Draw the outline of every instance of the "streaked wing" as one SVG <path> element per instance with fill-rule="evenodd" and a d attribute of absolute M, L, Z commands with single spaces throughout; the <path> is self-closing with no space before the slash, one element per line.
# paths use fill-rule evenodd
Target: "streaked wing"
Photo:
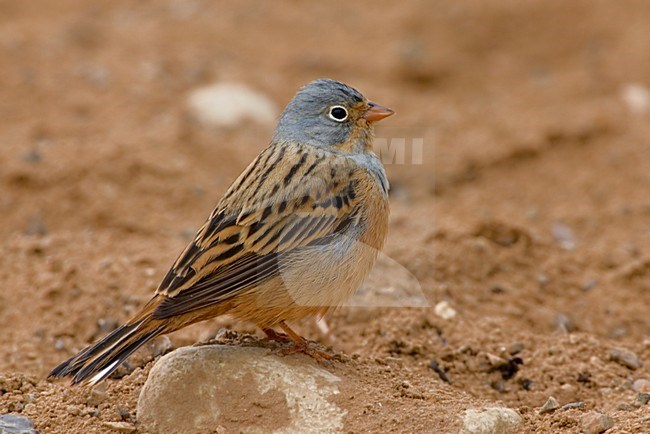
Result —
<path fill-rule="evenodd" d="M 326 159 L 317 152 L 294 146 L 292 150 L 284 146 L 271 146 L 261 154 L 234 183 L 197 235 L 181 255 L 161 283 L 157 293 L 167 296 L 153 315 L 158 318 L 175 316 L 222 302 L 279 274 L 278 264 L 284 254 L 300 247 L 323 242 L 329 237 L 335 236 L 361 216 L 357 211 L 362 194 L 358 177 L 366 175 L 364 171 L 355 167 L 347 158 L 330 156 Z"/>

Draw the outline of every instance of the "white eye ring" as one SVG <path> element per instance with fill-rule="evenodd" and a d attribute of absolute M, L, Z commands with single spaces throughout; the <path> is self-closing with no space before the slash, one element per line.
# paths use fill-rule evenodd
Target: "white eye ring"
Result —
<path fill-rule="evenodd" d="M 330 107 L 328 114 L 329 117 L 333 120 L 337 122 L 343 122 L 348 119 L 348 110 L 344 107 L 339 105 L 335 105 L 335 106 Z M 340 110 L 343 110 L 344 114 L 344 116 L 340 118 L 335 116 L 335 115 L 334 111 L 337 110 L 337 114 L 340 114 Z"/>

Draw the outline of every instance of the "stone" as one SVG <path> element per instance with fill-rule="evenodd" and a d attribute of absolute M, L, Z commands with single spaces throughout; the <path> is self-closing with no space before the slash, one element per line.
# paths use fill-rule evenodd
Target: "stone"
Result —
<path fill-rule="evenodd" d="M 560 222 L 556 222 L 552 224 L 551 230 L 553 237 L 557 243 L 560 247 L 566 250 L 573 250 L 576 246 L 576 238 L 572 229 L 568 226 Z"/>
<path fill-rule="evenodd" d="M 136 431 L 136 427 L 132 424 L 127 422 L 115 422 L 109 421 L 111 422 L 103 422 L 102 427 L 106 428 L 111 431 L 123 433 L 132 433 Z"/>
<path fill-rule="evenodd" d="M 631 84 L 627 84 L 621 91 L 621 98 L 626 105 L 630 112 L 637 114 L 645 114 L 650 108 L 650 90 L 642 85 L 633 83 Z"/>
<path fill-rule="evenodd" d="M 223 82 L 199 88 L 191 92 L 187 100 L 187 104 L 190 115 L 202 125 L 209 127 L 224 128 L 233 128 L 248 120 L 259 124 L 272 125 L 277 121 L 278 111 L 274 103 L 265 95 L 253 90 L 244 84 Z"/>
<path fill-rule="evenodd" d="M 574 402 L 566 404 L 561 407 L 562 410 L 574 409 L 578 408 L 582 408 L 585 406 L 584 402 L 578 401 L 576 402 Z"/>
<path fill-rule="evenodd" d="M 0 416 L 0 434 L 36 434 L 37 432 L 33 427 L 33 423 L 30 419 L 20 415 L 14 414 L 4 414 Z"/>
<path fill-rule="evenodd" d="M 211 345 L 196 347 L 183 347 L 160 358 L 153 367 L 138 399 L 136 419 L 143 431 L 154 433 L 179 432 L 189 433 L 209 431 L 221 426 L 228 432 L 337 432 L 343 430 L 343 421 L 346 411 L 338 407 L 331 399 L 340 393 L 337 384 L 341 379 L 301 355 L 281 357 L 269 354 L 265 348 Z"/>
<path fill-rule="evenodd" d="M 172 342 L 168 336 L 160 336 L 146 345 L 149 350 L 152 360 L 171 351 L 174 347 Z"/>
<path fill-rule="evenodd" d="M 559 408 L 560 406 L 559 402 L 552 396 L 550 396 L 544 404 L 538 411 L 538 414 L 543 414 L 552 412 Z"/>
<path fill-rule="evenodd" d="M 516 428 L 522 423 L 522 417 L 513 409 L 501 407 L 494 407 L 481 410 L 476 410 L 472 409 L 466 410 L 463 420 L 463 433 L 480 434 L 506 434 L 516 432 Z"/>
<path fill-rule="evenodd" d="M 636 398 L 636 402 L 640 405 L 642 406 L 648 404 L 649 401 L 650 403 L 650 393 L 638 393 Z"/>
<path fill-rule="evenodd" d="M 456 310 L 446 301 L 441 301 L 435 305 L 434 309 L 434 313 L 439 317 L 443 319 L 450 319 L 454 318 L 457 314 Z"/>
<path fill-rule="evenodd" d="M 105 384 L 100 384 L 92 389 L 89 393 L 86 399 L 86 404 L 92 407 L 96 407 L 106 400 L 108 396 Z"/>
<path fill-rule="evenodd" d="M 610 351 L 609 355 L 611 360 L 616 362 L 632 370 L 637 370 L 642 366 L 642 362 L 638 356 L 634 353 L 630 351 L 623 349 L 619 348 L 615 348 Z"/>
<path fill-rule="evenodd" d="M 637 392 L 646 393 L 650 393 L 650 380 L 645 379 L 641 378 L 634 381 L 632 385 L 632 389 Z"/>
<path fill-rule="evenodd" d="M 599 434 L 604 432 L 613 427 L 614 423 L 613 419 L 605 414 L 599 413 L 595 411 L 591 411 L 583 416 L 582 421 L 583 434 Z"/>

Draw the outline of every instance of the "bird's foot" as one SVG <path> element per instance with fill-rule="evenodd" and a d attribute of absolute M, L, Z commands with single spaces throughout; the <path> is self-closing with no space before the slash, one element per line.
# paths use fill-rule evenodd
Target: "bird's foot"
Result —
<path fill-rule="evenodd" d="M 317 362 L 327 364 L 331 364 L 331 362 L 335 357 L 333 354 L 313 348 L 307 340 L 302 339 L 300 343 L 296 342 L 294 344 L 292 347 L 279 350 L 279 353 L 284 356 L 292 354 L 301 353 L 305 354 L 316 360 Z"/>
<path fill-rule="evenodd" d="M 284 333 L 278 332 L 271 328 L 262 328 L 263 332 L 267 335 L 268 340 L 279 342 L 291 342 L 293 341 L 288 335 Z"/>
<path fill-rule="evenodd" d="M 271 352 L 281 355 L 287 355 L 301 353 L 305 354 L 322 363 L 331 364 L 331 360 L 335 358 L 333 354 L 313 348 L 308 341 L 299 335 L 294 331 L 283 321 L 278 324 L 286 332 L 284 333 L 277 332 L 271 328 L 265 327 L 261 328 L 270 340 L 281 342 L 293 342 L 293 347 L 278 349 Z"/>

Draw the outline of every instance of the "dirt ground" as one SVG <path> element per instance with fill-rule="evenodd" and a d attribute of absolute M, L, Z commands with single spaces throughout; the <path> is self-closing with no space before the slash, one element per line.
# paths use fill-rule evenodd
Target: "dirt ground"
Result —
<path fill-rule="evenodd" d="M 0 13 L 0 413 L 20 413 L 31 418 L 40 432 L 109 432 L 107 421 L 135 422 L 135 403 L 152 363 L 146 352 L 135 357 L 121 379 L 107 380 L 107 395 L 98 403 L 88 400 L 89 390 L 44 379 L 52 367 L 130 316 L 147 301 L 166 271 L 229 184 L 268 141 L 273 128 L 252 123 L 228 130 L 207 130 L 187 117 L 186 97 L 195 88 L 221 80 L 236 80 L 266 94 L 281 108 L 301 85 L 321 76 L 344 80 L 398 113 L 376 129 L 379 137 L 425 138 L 422 161 L 386 165 L 392 188 L 390 236 L 384 253 L 415 275 L 431 307 L 343 308 L 327 318 L 328 334 L 310 320 L 296 326 L 301 333 L 352 357 L 330 369 L 351 381 L 342 387 L 342 394 L 354 403 L 344 421 L 349 432 L 458 432 L 465 409 L 507 405 L 522 414 L 521 432 L 581 432 L 583 415 L 593 410 L 608 414 L 616 423 L 609 432 L 650 432 L 650 405 L 638 405 L 638 391 L 650 392 L 650 343 L 650 111 L 642 96 L 650 86 L 650 4 L 644 0 L 609 2 L 588 0 L 417 2 L 317 2 L 105 1 L 24 2 L 1 0 Z M 261 336 L 252 325 L 221 318 L 171 335 L 175 347 L 211 338 L 222 326 Z M 583 405 L 539 415 L 537 411 L 551 395 L 562 405 L 579 402 Z M 445 320 L 432 308 L 445 301 L 457 314 Z"/>

